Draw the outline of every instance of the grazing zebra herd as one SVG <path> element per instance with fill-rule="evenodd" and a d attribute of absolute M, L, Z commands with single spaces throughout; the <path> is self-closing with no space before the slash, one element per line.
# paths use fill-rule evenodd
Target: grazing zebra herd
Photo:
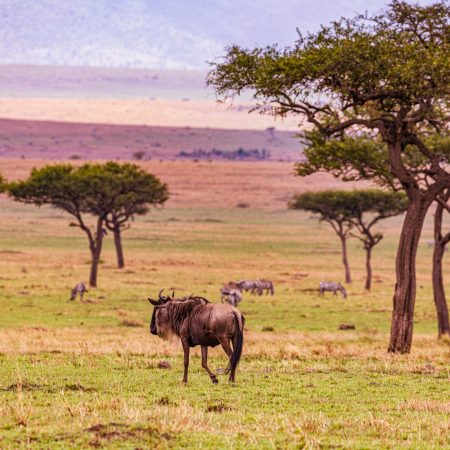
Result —
<path fill-rule="evenodd" d="M 260 280 L 240 280 L 236 282 L 229 282 L 220 289 L 222 303 L 228 303 L 233 306 L 235 306 L 243 300 L 243 292 L 249 292 L 253 295 L 263 295 L 263 293 L 274 295 L 274 286 L 272 281 L 262 279 Z M 347 298 L 347 292 L 341 283 L 322 281 L 319 284 L 319 293 L 323 296 L 325 292 L 332 292 L 335 296 L 339 291 L 343 298 Z M 72 288 L 70 300 L 75 300 L 79 296 L 80 300 L 83 301 L 84 294 L 88 291 L 84 282 L 79 282 Z"/>
<path fill-rule="evenodd" d="M 242 292 L 249 292 L 254 295 L 256 294 L 261 295 L 265 292 L 272 295 L 274 294 L 274 287 L 272 281 L 261 279 L 263 280 L 242 280 L 235 282 L 230 282 L 223 286 L 220 291 L 221 293 L 221 299 L 222 303 L 226 302 L 234 306 L 235 306 L 242 301 Z"/>

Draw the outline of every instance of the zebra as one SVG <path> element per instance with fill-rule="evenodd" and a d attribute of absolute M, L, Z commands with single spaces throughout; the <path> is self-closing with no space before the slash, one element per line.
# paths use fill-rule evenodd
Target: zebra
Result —
<path fill-rule="evenodd" d="M 252 295 L 254 293 L 255 285 L 255 281 L 251 280 L 241 280 L 236 282 L 236 284 L 240 291 L 244 291 L 246 292 L 251 291 Z"/>
<path fill-rule="evenodd" d="M 258 280 L 256 281 L 257 285 L 258 293 L 259 295 L 263 295 L 262 294 L 265 289 L 267 295 L 268 294 L 274 295 L 274 289 L 273 282 L 269 280 Z"/>
<path fill-rule="evenodd" d="M 81 301 L 83 301 L 83 297 L 85 292 L 89 292 L 88 291 L 85 284 L 83 282 L 79 282 L 73 287 L 71 291 L 71 295 L 70 299 L 71 301 L 76 300 L 77 296 L 79 295 Z"/>
<path fill-rule="evenodd" d="M 433 240 L 428 240 L 427 242 L 427 246 L 430 248 L 434 248 L 435 244 L 435 241 Z M 448 252 L 448 249 L 446 245 L 444 248 L 444 252 Z"/>
<path fill-rule="evenodd" d="M 341 283 L 322 281 L 319 284 L 320 295 L 324 295 L 324 292 L 333 292 L 333 295 L 337 295 L 337 292 L 340 291 L 343 298 L 345 299 L 347 298 L 347 294 L 345 289 L 342 285 Z"/>
<path fill-rule="evenodd" d="M 221 288 L 221 302 L 223 303 L 224 301 L 232 305 L 232 306 L 236 306 L 238 303 L 242 301 L 242 292 L 238 289 L 231 289 L 227 286 L 225 286 Z"/>
<path fill-rule="evenodd" d="M 241 291 L 249 291 L 254 294 L 262 295 L 265 290 L 268 295 L 269 291 L 273 296 L 274 292 L 273 282 L 267 280 L 239 280 L 236 284 Z"/>

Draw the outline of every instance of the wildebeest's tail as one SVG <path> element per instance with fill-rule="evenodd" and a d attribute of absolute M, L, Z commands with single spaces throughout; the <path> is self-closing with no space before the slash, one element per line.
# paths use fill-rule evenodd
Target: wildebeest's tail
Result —
<path fill-rule="evenodd" d="M 244 316 L 238 311 L 234 311 L 235 319 L 237 324 L 238 330 L 237 339 L 233 341 L 233 351 L 230 359 L 230 363 L 227 369 L 227 373 L 232 370 L 234 373 L 240 360 L 242 353 L 244 336 L 243 335 L 245 320 Z"/>

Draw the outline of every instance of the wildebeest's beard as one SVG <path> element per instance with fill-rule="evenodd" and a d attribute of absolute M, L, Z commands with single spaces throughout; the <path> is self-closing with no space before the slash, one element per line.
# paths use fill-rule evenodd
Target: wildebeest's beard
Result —
<path fill-rule="evenodd" d="M 156 311 L 157 309 L 156 306 L 153 310 L 153 311 L 150 323 L 150 330 L 151 334 L 156 335 L 157 335 L 156 318 Z"/>
<path fill-rule="evenodd" d="M 154 308 L 154 309 L 150 326 L 150 332 L 155 335 L 157 335 L 161 338 L 166 340 L 173 336 L 174 332 L 171 326 L 171 322 L 168 317 L 167 310 L 167 306 L 159 306 Z"/>

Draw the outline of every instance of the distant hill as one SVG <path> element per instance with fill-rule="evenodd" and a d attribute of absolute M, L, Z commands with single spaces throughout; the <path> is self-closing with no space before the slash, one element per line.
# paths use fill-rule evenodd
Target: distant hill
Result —
<path fill-rule="evenodd" d="M 76 67 L 17 65 L 0 65 L 0 97 L 33 98 L 137 98 L 147 99 L 152 98 L 181 99 L 214 99 L 214 92 L 205 88 L 206 71 L 194 70 L 166 70 L 144 69 L 110 68 Z"/>
<path fill-rule="evenodd" d="M 297 37 L 296 28 L 309 32 L 340 17 L 376 10 L 389 2 L 385 0 L 314 0 L 260 0 L 256 1 L 242 0 L 114 0 L 19 0 L 0 2 L 0 64 L 33 64 L 78 66 L 176 68 L 207 68 L 206 63 L 223 54 L 225 46 L 235 43 L 248 47 L 269 45 L 276 42 L 282 45 L 292 44 Z"/>
<path fill-rule="evenodd" d="M 298 161 L 301 157 L 301 145 L 293 132 L 279 131 L 272 128 L 265 130 L 234 130 L 205 128 L 88 124 L 0 119 L 0 158 L 17 159 L 17 158 L 62 160 L 66 159 L 101 160 L 109 159 L 126 160 L 151 160 L 155 159 L 168 160 L 194 160 L 275 161 Z"/>

